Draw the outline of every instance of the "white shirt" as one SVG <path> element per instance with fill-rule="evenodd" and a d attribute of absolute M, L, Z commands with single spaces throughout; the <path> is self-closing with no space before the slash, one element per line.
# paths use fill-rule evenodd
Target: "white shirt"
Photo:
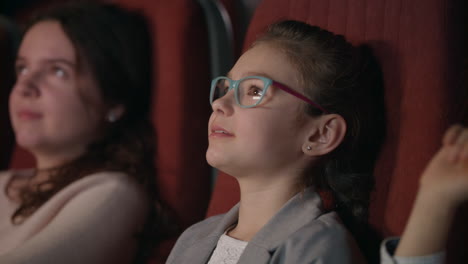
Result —
<path fill-rule="evenodd" d="M 229 236 L 224 233 L 219 239 L 216 247 L 208 263 L 209 264 L 236 264 L 248 243 L 249 242 L 236 239 Z"/>

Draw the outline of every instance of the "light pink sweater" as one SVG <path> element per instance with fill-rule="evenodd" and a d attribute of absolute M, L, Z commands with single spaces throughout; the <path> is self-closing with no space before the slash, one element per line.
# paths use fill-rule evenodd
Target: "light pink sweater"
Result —
<path fill-rule="evenodd" d="M 147 212 L 147 201 L 141 188 L 123 173 L 113 172 L 103 172 L 90 175 L 71 184 L 55 195 L 20 225 L 12 225 L 11 216 L 18 205 L 7 197 L 5 193 L 5 187 L 12 176 L 12 172 L 0 172 L 0 263 L 17 264 L 21 263 L 38 264 L 65 263 L 69 264 L 78 263 L 130 263 L 136 251 L 137 240 L 135 236 L 141 229 L 145 221 Z"/>

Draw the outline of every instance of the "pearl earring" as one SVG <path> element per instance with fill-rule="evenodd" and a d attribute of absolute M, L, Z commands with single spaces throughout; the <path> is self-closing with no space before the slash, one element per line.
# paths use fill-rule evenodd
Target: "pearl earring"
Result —
<path fill-rule="evenodd" d="M 311 146 L 307 146 L 306 149 L 310 151 L 312 149 Z"/>

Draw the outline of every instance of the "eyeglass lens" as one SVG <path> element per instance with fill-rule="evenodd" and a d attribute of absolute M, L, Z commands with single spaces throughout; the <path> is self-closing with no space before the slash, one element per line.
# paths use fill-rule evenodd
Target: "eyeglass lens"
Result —
<path fill-rule="evenodd" d="M 243 106 L 252 106 L 258 103 L 262 98 L 264 94 L 265 86 L 264 81 L 260 79 L 256 78 L 246 78 L 241 81 L 238 85 L 238 87 L 235 91 L 240 104 Z M 213 101 L 222 97 L 228 93 L 229 89 L 229 80 L 224 78 L 217 80 L 213 96 Z"/>

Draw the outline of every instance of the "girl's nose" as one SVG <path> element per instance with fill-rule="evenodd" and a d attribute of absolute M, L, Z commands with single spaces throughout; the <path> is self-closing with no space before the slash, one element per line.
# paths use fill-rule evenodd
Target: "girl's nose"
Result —
<path fill-rule="evenodd" d="M 40 72 L 28 72 L 27 74 L 21 75 L 18 76 L 15 84 L 13 90 L 14 91 L 18 92 L 21 96 L 26 97 L 36 97 L 40 95 L 39 82 L 38 84 L 41 74 Z"/>
<path fill-rule="evenodd" d="M 231 115 L 233 111 L 233 107 L 235 103 L 234 90 L 233 88 L 232 90 L 227 93 L 222 97 L 219 98 L 214 101 L 213 100 L 212 106 L 213 112 L 218 112 L 227 115 Z"/>

